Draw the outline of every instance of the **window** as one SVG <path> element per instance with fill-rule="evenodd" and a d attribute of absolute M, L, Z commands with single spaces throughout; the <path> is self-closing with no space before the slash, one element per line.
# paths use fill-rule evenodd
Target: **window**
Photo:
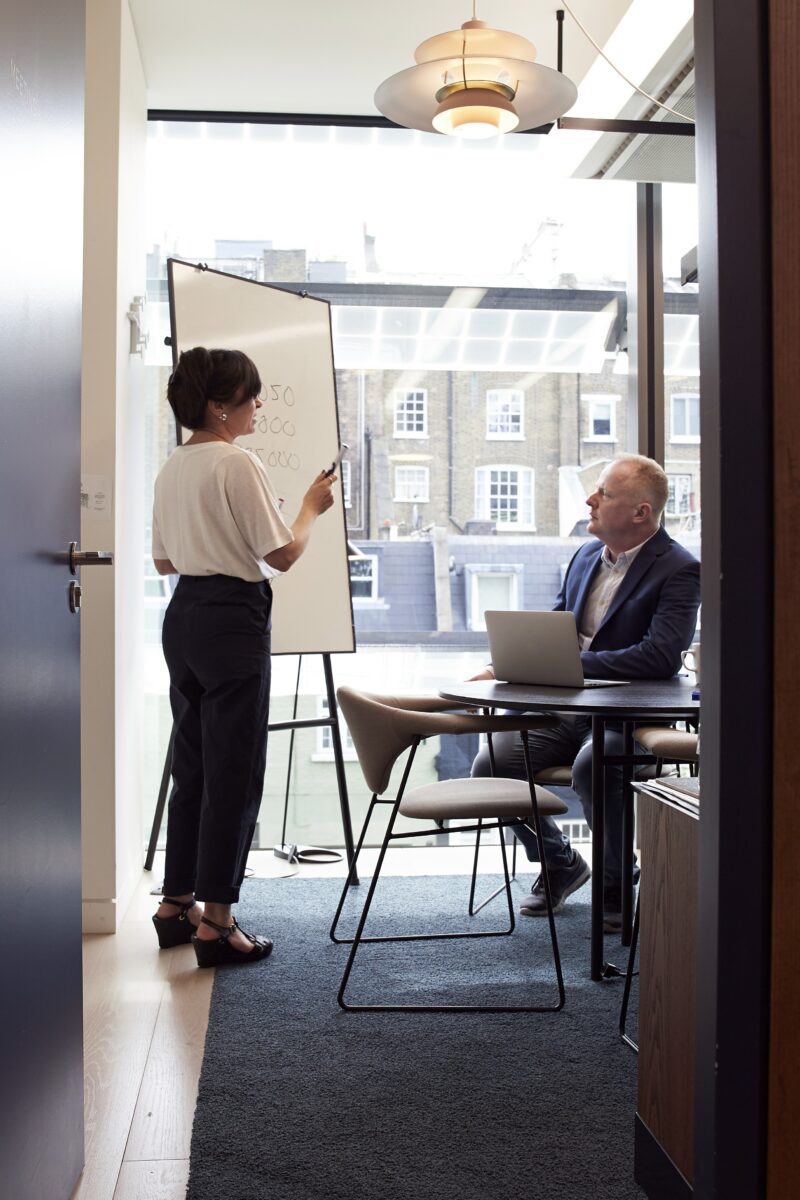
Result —
<path fill-rule="evenodd" d="M 589 431 L 586 440 L 608 442 L 617 440 L 616 431 L 616 413 L 619 396 L 587 397 L 589 404 L 589 415 L 588 419 Z"/>
<path fill-rule="evenodd" d="M 425 502 L 429 501 L 429 467 L 397 466 L 395 470 L 395 501 Z"/>
<path fill-rule="evenodd" d="M 518 609 L 521 590 L 521 580 L 523 569 L 522 564 L 465 564 L 466 605 L 467 625 L 470 630 L 485 631 L 485 611 L 496 609 Z"/>
<path fill-rule="evenodd" d="M 420 438 L 428 436 L 427 421 L 427 390 L 395 390 L 395 399 L 394 436 L 399 437 L 416 437 Z"/>
<path fill-rule="evenodd" d="M 351 462 L 343 459 L 340 464 L 340 470 L 343 494 L 344 508 L 350 508 L 352 504 L 351 495 Z"/>
<path fill-rule="evenodd" d="M 699 395 L 687 393 L 674 393 L 671 398 L 671 441 L 676 442 L 700 442 Z"/>
<path fill-rule="evenodd" d="M 688 474 L 667 474 L 669 490 L 667 504 L 665 512 L 667 516 L 684 516 L 692 510 L 691 502 L 692 490 L 692 476 Z"/>
<path fill-rule="evenodd" d="M 351 593 L 353 600 L 374 600 L 378 598 L 378 556 L 370 555 L 355 557 L 350 557 L 349 562 Z"/>
<path fill-rule="evenodd" d="M 475 504 L 476 516 L 479 520 L 493 521 L 501 529 L 523 529 L 530 530 L 534 528 L 534 470 L 526 467 L 496 465 L 481 467 L 476 470 Z"/>
<path fill-rule="evenodd" d="M 332 730 L 330 726 L 317 727 L 316 751 L 312 756 L 312 761 L 332 761 L 334 757 L 334 750 Z M 345 721 L 340 711 L 338 711 L 339 726 L 343 760 L 355 761 L 357 756 L 353 742 Z M 329 715 L 329 705 L 327 696 L 317 698 L 317 717 L 326 719 Z"/>
<path fill-rule="evenodd" d="M 522 439 L 524 435 L 523 412 L 523 402 L 524 396 L 522 391 L 509 389 L 493 389 L 486 392 L 487 439 Z"/>

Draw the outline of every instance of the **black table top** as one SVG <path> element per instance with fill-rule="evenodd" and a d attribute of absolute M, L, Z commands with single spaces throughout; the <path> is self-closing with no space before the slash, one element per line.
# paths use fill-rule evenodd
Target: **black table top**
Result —
<path fill-rule="evenodd" d="M 441 689 L 439 694 L 444 698 L 470 705 L 534 711 L 547 711 L 583 713 L 620 719 L 671 718 L 694 715 L 699 709 L 699 701 L 692 698 L 692 687 L 684 677 L 660 681 L 643 680 L 617 686 L 582 689 L 572 689 L 502 683 L 495 681 L 466 681 Z"/>

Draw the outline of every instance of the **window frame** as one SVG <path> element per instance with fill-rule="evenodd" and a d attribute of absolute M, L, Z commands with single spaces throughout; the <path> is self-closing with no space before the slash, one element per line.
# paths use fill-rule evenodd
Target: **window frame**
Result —
<path fill-rule="evenodd" d="M 684 512 L 677 508 L 670 508 L 670 498 L 677 499 L 677 485 L 670 488 L 670 491 L 665 509 L 665 516 L 671 518 L 681 518 L 690 515 L 693 511 L 691 503 L 691 499 L 693 494 L 693 477 L 691 472 L 672 472 L 668 471 L 667 474 L 668 483 L 672 485 L 672 481 L 683 480 L 688 481 L 688 486 L 685 493 L 687 506 Z"/>
<path fill-rule="evenodd" d="M 422 465 L 402 463 L 394 465 L 394 489 L 393 502 L 398 503 L 428 503 L 430 499 L 430 467 Z M 424 473 L 424 495 L 410 496 L 402 495 L 398 477 L 401 472 L 419 472 Z"/>
<path fill-rule="evenodd" d="M 364 554 L 348 558 L 348 563 L 351 597 L 353 604 L 368 604 L 379 600 L 379 556 L 375 554 Z M 352 571 L 353 563 L 360 563 L 367 559 L 374 565 L 370 576 L 358 576 L 359 583 L 366 579 L 370 579 L 370 596 L 354 595 L 352 586 L 354 577 Z"/>
<path fill-rule="evenodd" d="M 677 444 L 689 444 L 698 445 L 700 441 L 700 433 L 695 434 L 687 433 L 675 433 L 675 400 L 696 401 L 697 411 L 697 422 L 699 430 L 700 412 L 700 394 L 696 392 L 674 392 L 669 396 L 670 412 L 670 442 Z M 684 419 L 684 429 L 689 423 Z M 686 416 L 686 409 L 683 410 Z"/>
<path fill-rule="evenodd" d="M 395 388 L 393 393 L 394 401 L 393 434 L 394 438 L 427 439 L 429 435 L 428 430 L 428 388 L 415 388 L 409 389 Z M 402 406 L 408 403 L 410 397 L 419 397 L 422 407 L 422 429 L 409 430 L 398 428 L 398 418 L 402 410 Z"/>
<path fill-rule="evenodd" d="M 609 444 L 618 442 L 617 423 L 618 404 L 621 400 L 621 395 L 614 393 L 593 393 L 584 395 L 583 399 L 588 402 L 588 434 L 581 440 L 584 442 Z M 595 410 L 598 405 L 608 405 L 610 417 L 610 434 L 597 434 L 594 428 Z"/>
<path fill-rule="evenodd" d="M 472 631 L 486 632 L 486 627 L 480 603 L 479 587 L 481 581 L 491 576 L 509 579 L 511 584 L 507 608 L 517 610 L 521 607 L 524 565 L 517 563 L 466 563 L 464 567 L 466 620 L 467 628 Z"/>
<path fill-rule="evenodd" d="M 503 532 L 536 532 L 535 493 L 536 472 L 534 468 L 516 463 L 497 463 L 493 464 L 482 464 L 475 468 L 474 483 L 474 506 L 476 520 L 493 521 L 497 530 Z M 521 515 L 529 519 L 514 522 L 497 520 L 491 516 L 491 473 L 512 472 L 518 474 L 517 487 L 520 493 L 520 503 L 528 502 L 530 511 Z M 483 477 L 486 481 L 482 486 L 480 481 Z M 523 494 L 526 489 L 528 494 Z"/>
<path fill-rule="evenodd" d="M 311 755 L 311 762 L 334 762 L 335 758 L 331 726 L 317 726 L 316 731 L 316 738 L 315 749 Z M 344 761 L 357 761 L 357 753 L 349 730 L 340 709 L 337 713 L 342 751 L 342 757 Z M 318 718 L 329 717 L 329 712 L 328 696 L 316 696 L 316 712 Z M 325 743 L 329 737 L 330 745 Z"/>
<path fill-rule="evenodd" d="M 486 440 L 495 441 L 525 441 L 525 408 L 524 404 L 525 394 L 522 389 L 514 388 L 492 388 L 486 390 Z M 510 413 L 511 416 L 518 415 L 519 419 L 519 430 L 515 432 L 491 429 L 492 401 L 498 404 L 509 403 L 508 398 L 513 398 L 518 405 L 518 414 Z"/>
<path fill-rule="evenodd" d="M 348 509 L 352 507 L 352 492 L 351 488 L 352 472 L 352 463 L 348 460 L 342 459 L 340 463 L 340 473 L 344 507 Z"/>

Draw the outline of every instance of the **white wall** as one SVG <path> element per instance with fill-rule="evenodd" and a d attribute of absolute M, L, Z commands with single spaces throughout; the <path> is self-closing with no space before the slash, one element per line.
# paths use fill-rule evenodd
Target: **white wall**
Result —
<path fill-rule="evenodd" d="M 84 568 L 81 631 L 83 878 L 84 929 L 88 932 L 113 932 L 124 914 L 142 867 L 141 800 L 144 522 L 143 516 L 144 438 L 142 358 L 129 352 L 130 336 L 126 313 L 134 296 L 145 292 L 144 185 L 147 101 L 145 79 L 127 0 L 87 0 L 85 218 L 82 422 L 82 477 L 90 496 L 102 492 L 107 506 L 82 510 L 81 548 L 114 550 L 114 567 Z"/>

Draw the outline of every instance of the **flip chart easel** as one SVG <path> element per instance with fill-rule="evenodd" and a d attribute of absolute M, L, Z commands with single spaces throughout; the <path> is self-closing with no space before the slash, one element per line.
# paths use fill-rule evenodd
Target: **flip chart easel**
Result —
<path fill-rule="evenodd" d="M 205 265 L 169 259 L 168 272 L 172 356 L 175 364 L 181 351 L 199 345 L 243 350 L 256 364 L 264 386 L 264 402 L 256 433 L 241 441 L 262 458 L 288 514 L 296 512 L 309 482 L 336 457 L 340 444 L 329 303 L 307 295 L 208 269 Z M 268 724 L 268 731 L 325 726 L 330 727 L 348 863 L 353 865 L 354 847 L 330 653 L 356 651 L 350 590 L 347 533 L 341 480 L 336 484 L 337 505 L 330 518 L 339 521 L 338 531 L 328 527 L 312 538 L 305 555 L 274 586 L 273 625 L 273 654 L 321 654 L 328 704 L 328 717 Z M 172 752 L 171 736 L 144 867 L 151 869 L 169 786 Z"/>

